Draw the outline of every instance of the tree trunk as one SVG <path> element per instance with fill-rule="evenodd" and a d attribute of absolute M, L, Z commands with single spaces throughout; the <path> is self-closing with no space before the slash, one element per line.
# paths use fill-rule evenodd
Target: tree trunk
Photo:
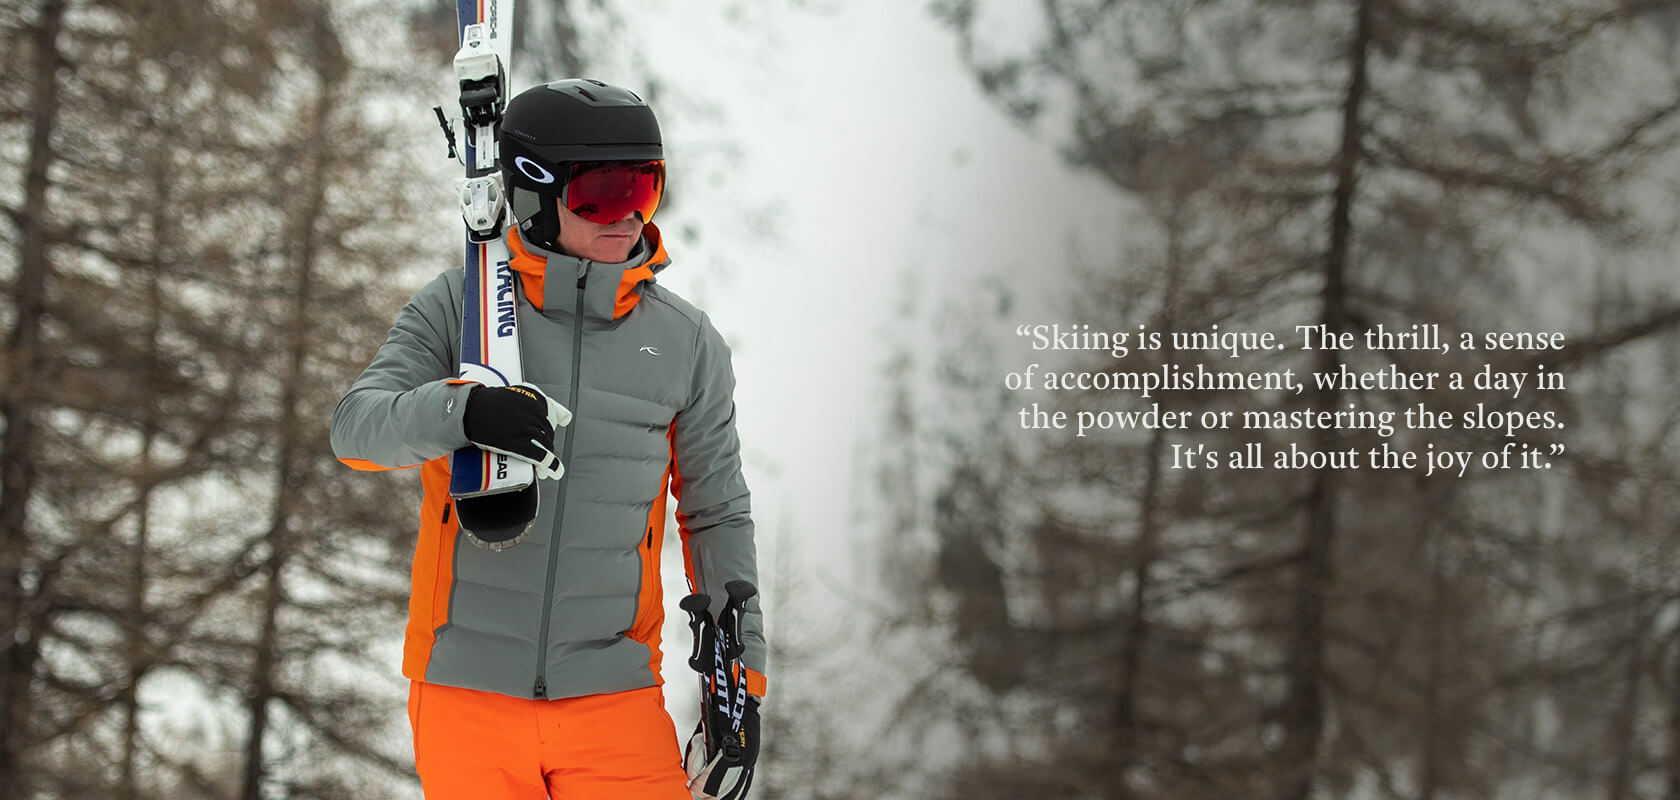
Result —
<path fill-rule="evenodd" d="M 1278 796 L 1283 800 L 1311 800 L 1317 776 L 1317 758 L 1324 729 L 1325 605 L 1333 580 L 1332 556 L 1337 525 L 1335 507 L 1339 485 L 1334 470 L 1315 471 L 1307 501 L 1307 524 L 1299 554 L 1299 568 L 1291 614 L 1290 647 L 1286 660 L 1287 691 L 1281 715 L 1284 737 L 1280 750 L 1281 781 Z M 1367 56 L 1371 35 L 1372 0 L 1363 0 L 1358 7 L 1349 56 L 1350 78 L 1344 102 L 1340 149 L 1336 165 L 1337 180 L 1330 223 L 1330 244 L 1325 258 L 1321 321 L 1333 332 L 1340 332 L 1347 324 L 1345 283 L 1352 229 L 1351 214 L 1357 178 L 1356 168 L 1362 152 L 1360 113 L 1367 89 Z M 1315 451 L 1334 451 L 1339 439 L 1334 430 L 1319 429 L 1311 439 Z M 1316 370 L 1334 373 L 1341 362 L 1337 351 L 1326 348 L 1318 350 Z M 1341 393 L 1333 388 L 1318 390 L 1313 404 L 1318 408 L 1338 408 Z"/>
<path fill-rule="evenodd" d="M 286 600 L 282 582 L 283 571 L 295 545 L 292 528 L 296 513 L 300 473 L 296 466 L 298 453 L 306 448 L 306 436 L 300 423 L 298 405 L 305 376 L 310 338 L 309 307 L 312 300 L 315 261 L 318 253 L 317 228 L 325 205 L 327 119 L 336 105 L 335 86 L 324 78 L 314 110 L 307 200 L 297 213 L 291 235 L 296 255 L 287 358 L 281 396 L 275 500 L 267 539 L 271 553 L 264 570 L 267 582 L 263 598 L 261 628 L 255 656 L 248 708 L 250 719 L 240 800 L 260 800 L 265 769 L 263 751 L 269 722 L 268 707 L 275 694 L 280 663 L 278 615 Z"/>
<path fill-rule="evenodd" d="M 1152 569 L 1159 556 L 1161 494 L 1164 490 L 1162 456 L 1166 440 L 1165 430 L 1155 429 L 1147 445 L 1145 481 L 1141 497 L 1130 614 L 1121 644 L 1119 686 L 1115 701 L 1116 763 L 1112 784 L 1116 797 L 1125 800 L 1134 796 L 1124 774 L 1138 759 L 1139 727 L 1136 709 L 1143 655 L 1148 646 L 1152 628 L 1149 618 L 1149 594 L 1152 588 Z M 1175 330 L 1179 322 L 1176 311 L 1184 265 L 1182 249 L 1183 221 L 1183 204 L 1175 199 L 1167 221 L 1167 284 L 1163 293 L 1162 313 L 1155 327 L 1159 330 Z"/>
<path fill-rule="evenodd" d="M 33 32 L 34 67 L 30 107 L 32 114 L 15 293 L 16 316 L 7 342 L 6 387 L 0 397 L 0 412 L 7 424 L 0 450 L 0 799 L 28 797 L 30 793 L 22 771 L 22 750 L 27 744 L 31 713 L 29 697 L 38 652 L 26 604 L 28 594 L 22 584 L 22 568 L 28 548 L 27 509 L 34 488 L 37 414 L 42 389 L 38 384 L 40 359 L 39 346 L 45 312 L 45 292 L 49 262 L 46 258 L 49 166 L 55 159 L 52 143 L 59 101 L 58 73 L 64 62 L 57 46 L 65 9 L 64 0 L 46 0 Z"/>
<path fill-rule="evenodd" d="M 1445 674 L 1443 630 L 1446 613 L 1443 545 L 1432 540 L 1430 526 L 1426 521 L 1422 544 L 1428 550 L 1430 566 L 1430 589 L 1426 614 L 1423 622 L 1427 632 L 1427 670 L 1421 700 L 1421 730 L 1417 800 L 1435 800 L 1440 789 L 1442 756 L 1439 738 Z"/>
<path fill-rule="evenodd" d="M 146 405 L 141 424 L 141 444 L 138 473 L 140 495 L 135 507 L 136 527 L 131 560 L 129 618 L 126 633 L 128 677 L 120 699 L 125 717 L 118 798 L 141 800 L 136 767 L 140 741 L 138 690 L 150 666 L 150 648 L 146 632 L 148 617 L 146 599 L 150 545 L 150 515 L 153 492 L 153 448 L 159 432 L 160 414 L 157 401 L 163 364 L 160 341 L 164 308 L 162 270 L 169 253 L 173 183 L 171 149 L 160 145 L 154 150 L 156 159 L 152 196 L 157 200 L 149 214 L 151 239 L 146 278 L 147 338 L 140 380 Z"/>
<path fill-rule="evenodd" d="M 1670 642 L 1674 651 L 1672 672 L 1670 676 L 1669 699 L 1667 789 L 1666 800 L 1680 800 L 1680 636 Z"/>
<path fill-rule="evenodd" d="M 1649 629 L 1649 622 L 1645 612 L 1645 599 L 1639 598 L 1631 609 L 1625 646 L 1626 652 L 1618 708 L 1610 720 L 1611 728 L 1607 733 L 1606 744 L 1614 748 L 1608 755 L 1611 761 L 1611 768 L 1605 794 L 1606 800 L 1625 800 L 1630 794 L 1630 787 L 1635 778 L 1636 765 L 1641 761 L 1640 740 L 1637 734 L 1645 650 L 1644 645 Z"/>
<path fill-rule="evenodd" d="M 1138 760 L 1139 734 L 1136 708 L 1142 658 L 1152 631 L 1148 614 L 1153 564 L 1158 558 L 1160 522 L 1159 506 L 1162 489 L 1162 454 L 1166 434 L 1158 429 L 1152 432 L 1146 452 L 1146 471 L 1141 503 L 1130 612 L 1121 644 L 1119 684 L 1115 702 L 1116 748 L 1115 774 L 1112 783 L 1116 798 L 1126 800 L 1134 795 L 1124 777 L 1127 769 Z"/>

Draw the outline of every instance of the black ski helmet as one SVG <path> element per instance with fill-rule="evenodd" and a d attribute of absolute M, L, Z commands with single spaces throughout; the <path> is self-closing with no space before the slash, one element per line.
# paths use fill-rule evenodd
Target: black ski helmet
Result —
<path fill-rule="evenodd" d="M 529 88 L 508 101 L 501 123 L 498 145 L 501 172 L 522 239 L 550 251 L 557 248 L 560 223 L 557 208 L 573 163 L 613 161 L 664 161 L 660 130 L 652 110 L 636 93 L 592 79 L 565 79 Z"/>

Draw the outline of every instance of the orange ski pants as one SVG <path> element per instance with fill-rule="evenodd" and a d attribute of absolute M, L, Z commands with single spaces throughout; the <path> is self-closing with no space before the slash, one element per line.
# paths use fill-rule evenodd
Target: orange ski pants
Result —
<path fill-rule="evenodd" d="M 413 681 L 408 704 L 417 767 L 426 800 L 690 800 L 674 726 L 664 707 L 661 689 L 657 686 L 623 692 L 553 700 L 534 700 Z"/>

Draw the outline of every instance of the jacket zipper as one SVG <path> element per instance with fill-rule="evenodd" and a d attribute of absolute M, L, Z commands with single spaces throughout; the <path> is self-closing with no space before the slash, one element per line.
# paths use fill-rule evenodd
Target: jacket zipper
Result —
<path fill-rule="evenodd" d="M 581 342 L 583 323 L 583 305 L 589 264 L 586 260 L 577 281 L 574 311 L 573 340 L 571 371 L 572 381 L 567 409 L 573 413 L 573 424 L 566 426 L 561 462 L 566 468 L 557 491 L 557 505 L 555 513 L 554 534 L 551 539 L 543 606 L 537 651 L 536 677 L 533 692 L 535 699 L 547 699 L 546 670 L 546 654 L 552 608 L 552 600 L 558 563 L 559 541 L 567 491 L 572 473 L 571 464 L 575 432 L 578 422 L 578 405 L 580 388 Z"/>

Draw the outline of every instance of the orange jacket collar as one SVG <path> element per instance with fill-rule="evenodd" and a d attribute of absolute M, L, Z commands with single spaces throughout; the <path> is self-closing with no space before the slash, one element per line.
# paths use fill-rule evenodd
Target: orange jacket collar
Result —
<path fill-rule="evenodd" d="M 511 266 L 520 276 L 527 297 L 538 310 L 545 308 L 545 279 L 550 272 L 556 272 L 558 285 L 569 285 L 586 263 L 580 259 L 524 245 L 515 228 L 510 227 L 505 236 L 512 258 Z M 639 263 L 624 265 L 614 292 L 611 316 L 614 320 L 627 314 L 640 299 L 640 286 L 644 281 L 653 282 L 657 273 L 670 263 L 659 230 L 652 222 L 643 227 L 644 251 L 651 249 L 651 255 Z M 597 269 L 603 266 L 597 262 L 588 262 L 590 268 Z"/>

